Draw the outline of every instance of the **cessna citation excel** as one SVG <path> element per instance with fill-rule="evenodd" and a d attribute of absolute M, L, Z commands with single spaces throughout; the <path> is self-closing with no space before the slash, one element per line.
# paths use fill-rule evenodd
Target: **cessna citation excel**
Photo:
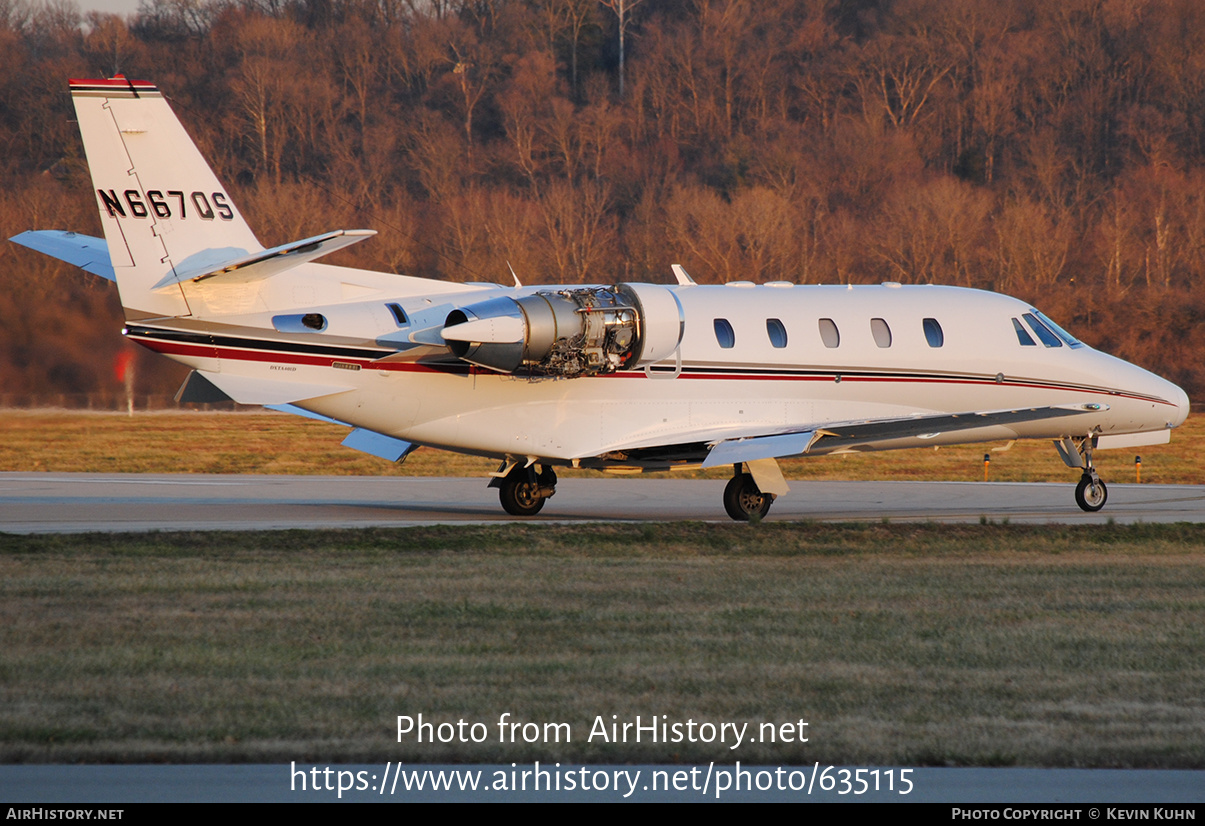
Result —
<path fill-rule="evenodd" d="M 787 488 L 777 458 L 1017 439 L 1050 439 L 1066 465 L 1082 472 L 1074 497 L 1084 511 L 1100 510 L 1108 494 L 1093 465 L 1093 450 L 1164 443 L 1189 412 L 1183 390 L 1145 370 L 1087 347 L 1026 302 L 994 293 L 941 286 L 799 286 L 787 282 L 698 285 L 677 265 L 674 285 L 623 283 L 606 286 L 534 286 L 450 283 L 314 263 L 320 257 L 376 234 L 371 230 L 340 229 L 265 250 L 154 85 L 119 77 L 69 81 L 106 239 L 59 231 L 26 231 L 12 240 L 117 282 L 130 340 L 193 367 L 177 399 L 258 404 L 351 427 L 343 444 L 397 462 L 421 445 L 495 458 L 500 464 L 490 483 L 511 515 L 535 515 L 556 491 L 556 466 L 635 472 L 728 465 L 734 469 L 723 502 L 733 519 L 760 518 Z"/>

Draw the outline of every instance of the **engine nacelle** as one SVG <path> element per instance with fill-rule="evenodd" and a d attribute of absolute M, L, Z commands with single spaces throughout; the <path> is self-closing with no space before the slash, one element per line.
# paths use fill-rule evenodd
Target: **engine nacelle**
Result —
<path fill-rule="evenodd" d="M 568 378 L 606 374 L 660 361 L 673 354 L 680 343 L 684 327 L 684 312 L 674 293 L 663 286 L 648 284 L 622 284 L 611 287 L 587 287 L 538 292 L 518 298 L 495 298 L 452 311 L 447 318 L 442 333 L 453 354 L 465 361 L 503 373 Z"/>

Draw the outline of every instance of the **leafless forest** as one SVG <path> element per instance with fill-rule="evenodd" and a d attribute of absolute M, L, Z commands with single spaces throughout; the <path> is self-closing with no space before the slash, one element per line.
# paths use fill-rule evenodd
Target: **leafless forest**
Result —
<path fill-rule="evenodd" d="M 445 279 L 509 282 L 508 261 L 525 283 L 671 281 L 670 263 L 682 263 L 699 282 L 790 280 L 803 283 L 928 282 L 996 289 L 1031 300 L 1086 341 L 1179 381 L 1198 399 L 1205 388 L 1205 298 L 1198 284 L 1205 269 L 1205 7 L 1199 0 L 435 0 L 148 0 L 130 19 L 82 14 L 63 0 L 0 0 L 0 229 L 6 237 L 32 227 L 100 231 L 67 89 L 67 78 L 124 74 L 160 85 L 267 246 L 336 228 L 375 227 L 382 235 L 341 255 L 337 262 Z M 119 309 L 109 284 L 7 243 L 0 247 L 0 392 L 89 393 L 117 386 L 110 366 L 121 348 Z M 139 392 L 172 392 L 180 376 L 148 355 L 139 359 Z"/>

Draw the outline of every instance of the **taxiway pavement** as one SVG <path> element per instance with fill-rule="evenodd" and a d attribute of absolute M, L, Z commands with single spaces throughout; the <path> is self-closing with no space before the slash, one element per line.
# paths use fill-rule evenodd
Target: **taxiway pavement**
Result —
<path fill-rule="evenodd" d="M 0 473 L 0 532 L 21 533 L 176 530 L 256 530 L 302 528 L 396 527 L 471 522 L 685 521 L 728 521 L 721 503 L 724 481 L 626 478 L 562 479 L 555 495 L 536 518 L 513 518 L 502 511 L 495 491 L 479 478 L 330 477 L 317 476 Z M 1108 505 L 1094 515 L 1080 511 L 1073 500 L 1074 484 L 885 481 L 863 482 L 795 482 L 790 493 L 776 500 L 767 520 L 892 521 L 1068 523 L 1205 521 L 1205 486 L 1110 484 Z"/>

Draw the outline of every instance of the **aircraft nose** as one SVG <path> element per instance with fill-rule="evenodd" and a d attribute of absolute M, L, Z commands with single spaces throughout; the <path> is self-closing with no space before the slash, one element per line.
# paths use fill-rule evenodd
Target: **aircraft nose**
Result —
<path fill-rule="evenodd" d="M 1190 407 L 1189 399 L 1185 391 L 1177 385 L 1171 384 L 1172 391 L 1169 395 L 1169 400 L 1173 401 L 1176 406 L 1176 411 L 1173 416 L 1169 421 L 1170 427 L 1176 427 L 1182 424 L 1186 419 L 1188 415 Z"/>

